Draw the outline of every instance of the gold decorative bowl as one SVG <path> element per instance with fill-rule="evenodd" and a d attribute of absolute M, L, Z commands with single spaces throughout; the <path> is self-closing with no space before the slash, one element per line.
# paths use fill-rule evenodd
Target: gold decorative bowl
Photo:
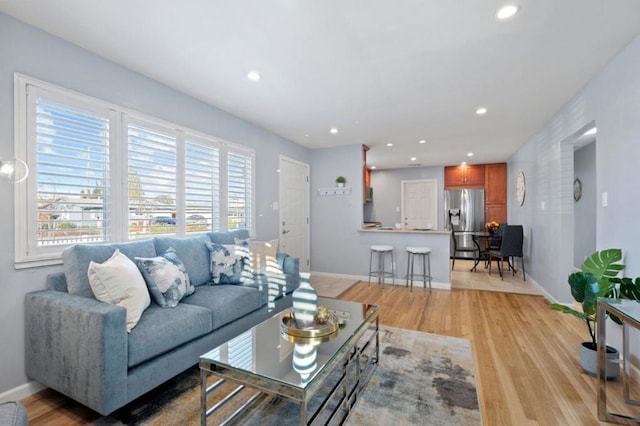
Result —
<path fill-rule="evenodd" d="M 319 343 L 330 340 L 335 337 L 339 328 L 339 322 L 337 317 L 332 314 L 327 322 L 323 324 L 315 322 L 308 326 L 303 328 L 298 328 L 293 314 L 290 310 L 282 316 L 281 329 L 284 338 L 285 336 L 290 341 L 296 343 L 314 343 L 308 339 L 320 339 Z"/>

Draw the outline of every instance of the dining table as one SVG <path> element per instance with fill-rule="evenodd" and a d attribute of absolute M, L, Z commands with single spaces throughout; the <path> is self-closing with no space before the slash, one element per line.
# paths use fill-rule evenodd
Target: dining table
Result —
<path fill-rule="evenodd" d="M 478 250 L 475 258 L 474 259 L 474 264 L 470 271 L 475 272 L 477 271 L 477 267 L 481 260 L 488 260 L 489 248 L 489 244 L 491 240 L 494 236 L 494 234 L 484 231 L 482 232 L 472 232 L 471 234 L 473 243 L 475 244 Z"/>

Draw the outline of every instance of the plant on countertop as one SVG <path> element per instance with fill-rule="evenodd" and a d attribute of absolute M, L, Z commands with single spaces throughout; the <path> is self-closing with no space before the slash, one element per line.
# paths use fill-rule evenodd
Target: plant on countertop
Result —
<path fill-rule="evenodd" d="M 587 258 L 582 266 L 581 271 L 572 273 L 568 276 L 568 282 L 571 288 L 571 293 L 575 301 L 581 304 L 582 312 L 567 306 L 555 303 L 551 305 L 551 309 L 576 316 L 586 322 L 594 350 L 596 346 L 596 307 L 598 297 L 623 298 L 634 300 L 640 300 L 640 278 L 636 278 L 634 282 L 631 278 L 617 278 L 618 274 L 624 269 L 625 265 L 621 263 L 622 253 L 620 249 L 607 249 L 601 251 L 597 251 Z M 611 315 L 612 320 L 619 324 L 621 323 L 619 319 Z"/>
<path fill-rule="evenodd" d="M 346 182 L 346 178 L 343 176 L 338 176 L 336 179 L 336 183 L 341 184 L 347 183 Z"/>

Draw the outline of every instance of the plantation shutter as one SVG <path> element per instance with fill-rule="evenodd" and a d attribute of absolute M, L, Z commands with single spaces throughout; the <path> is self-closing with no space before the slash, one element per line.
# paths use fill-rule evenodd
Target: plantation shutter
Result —
<path fill-rule="evenodd" d="M 102 242 L 110 240 L 110 204 L 109 153 L 110 119 L 108 109 L 102 108 L 103 113 L 93 111 L 88 106 L 85 110 L 82 104 L 74 105 L 47 99 L 46 92 L 33 89 L 33 102 L 28 102 L 29 116 L 35 117 L 36 185 L 36 246 L 46 246 L 87 242 Z"/>
<path fill-rule="evenodd" d="M 227 203 L 228 215 L 227 220 L 228 230 L 241 229 L 251 230 L 252 226 L 253 208 L 253 195 L 252 191 L 253 181 L 253 161 L 251 156 L 244 155 L 239 153 L 229 152 L 227 159 Z"/>
<path fill-rule="evenodd" d="M 185 143 L 185 196 L 186 232 L 220 231 L 220 203 L 219 148 L 187 139 Z"/>
<path fill-rule="evenodd" d="M 158 234 L 176 234 L 176 193 L 177 153 L 175 133 L 170 129 L 161 129 L 136 123 L 128 123 L 127 127 L 128 147 L 128 208 L 129 238 Z"/>

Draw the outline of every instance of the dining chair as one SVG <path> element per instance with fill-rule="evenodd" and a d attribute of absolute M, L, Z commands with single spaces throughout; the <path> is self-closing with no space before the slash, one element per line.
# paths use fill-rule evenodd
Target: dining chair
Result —
<path fill-rule="evenodd" d="M 506 221 L 499 224 L 498 229 L 489 237 L 487 250 L 485 252 L 483 258 L 485 262 L 485 270 L 489 263 L 491 259 L 489 255 L 489 251 L 494 250 L 500 250 L 502 239 L 503 233 L 507 225 Z"/>
<path fill-rule="evenodd" d="M 525 267 L 523 253 L 523 225 L 506 225 L 502 237 L 500 247 L 498 250 L 489 250 L 489 274 L 491 274 L 491 270 L 492 260 L 497 259 L 498 268 L 501 278 L 504 279 L 503 272 L 503 262 L 505 258 L 509 260 L 518 257 L 521 259 L 522 270 L 523 274 L 523 281 L 526 281 Z M 510 266 L 514 276 L 516 272 L 515 262 Z"/>
<path fill-rule="evenodd" d="M 455 261 L 457 253 L 474 253 L 474 259 L 478 258 L 479 254 L 479 251 L 477 246 L 462 246 L 458 246 L 458 242 L 456 236 L 455 231 L 451 225 L 451 235 L 453 247 L 452 264 L 452 270 L 454 270 Z"/>

